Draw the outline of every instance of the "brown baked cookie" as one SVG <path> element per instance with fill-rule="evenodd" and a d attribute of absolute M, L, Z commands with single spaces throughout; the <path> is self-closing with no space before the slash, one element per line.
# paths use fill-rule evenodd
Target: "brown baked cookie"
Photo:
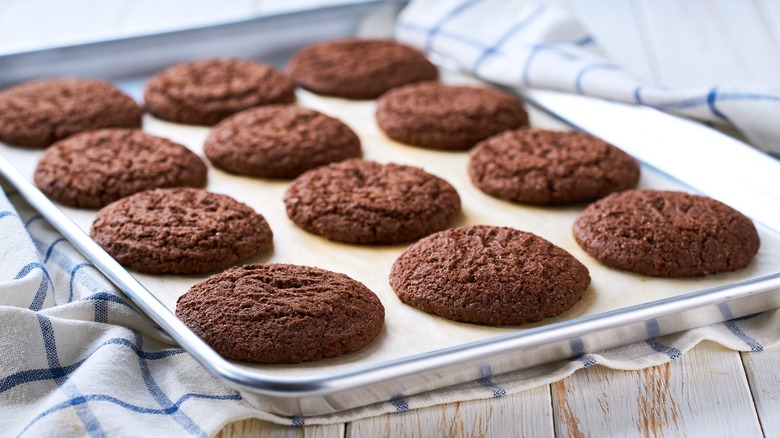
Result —
<path fill-rule="evenodd" d="M 732 208 L 710 198 L 681 192 L 649 190 L 631 190 L 610 195 L 588 206 L 576 221 L 573 228 L 575 239 L 586 252 L 606 265 L 648 275 L 663 277 L 683 277 L 700 276 L 743 268 L 749 264 L 758 250 L 760 243 L 757 232 L 751 220 Z"/>
<path fill-rule="evenodd" d="M 99 210 L 90 230 L 91 237 L 122 265 L 145 273 L 172 273 L 187 274 L 202 273 L 225 268 L 269 249 L 272 245 L 272 233 L 265 219 L 250 207 L 228 196 L 193 188 L 169 188 L 144 191 L 119 200 Z"/>
<path fill-rule="evenodd" d="M 103 129 L 77 134 L 56 143 L 45 151 L 38 164 L 34 176 L 35 185 L 45 194 L 57 202 L 74 207 L 99 208 L 126 196 L 149 189 L 184 186 L 203 187 L 206 183 L 207 168 L 198 156 L 185 147 L 172 141 L 145 133 L 137 129 Z"/>
<path fill-rule="evenodd" d="M 11 87 L 0 92 L 0 141 L 16 146 L 35 148 L 43 148 L 79 132 L 109 127 L 130 128 L 141 128 L 142 110 L 134 100 L 109 83 L 90 79 L 72 78 L 52 78 L 27 82 Z"/>
<path fill-rule="evenodd" d="M 434 149 L 451 150 L 462 150 L 469 149 L 481 140 L 506 130 L 528 126 L 528 116 L 521 103 L 515 97 L 494 89 L 446 85 L 434 82 L 423 82 L 393 89 L 379 99 L 376 114 L 378 124 L 388 137 L 406 144 Z"/>
<path fill-rule="evenodd" d="M 300 86 L 319 94 L 354 99 L 372 99 L 378 97 L 388 90 L 405 84 L 436 79 L 438 75 L 436 67 L 426 59 L 422 53 L 411 47 L 389 40 L 361 39 L 345 39 L 314 44 L 306 47 L 294 55 L 287 64 L 286 70 Z"/>
<path fill-rule="evenodd" d="M 448 227 L 460 213 L 460 199 L 455 189 L 447 182 L 416 167 L 393 164 L 384 164 L 356 159 L 351 159 L 308 171 L 293 181 L 285 195 L 284 200 L 289 218 L 304 230 L 338 241 L 353 243 L 398 243 L 410 241 Z"/>
<path fill-rule="evenodd" d="M 188 327 L 225 358 L 267 364 L 308 362 L 342 355 L 359 350 L 378 335 L 384 323 L 384 308 L 377 296 L 362 284 L 345 275 L 313 267 L 284 264 L 252 264 L 233 268 L 210 277 L 194 286 L 177 300 L 176 314 Z"/>
<path fill-rule="evenodd" d="M 394 263 L 390 276 L 390 284 L 402 302 L 429 313 L 458 321 L 496 325 L 522 324 L 561 314 L 579 301 L 591 282 L 587 268 L 566 251 L 536 235 L 510 228 L 479 225 L 445 230 L 422 239 L 408 248 Z"/>
<path fill-rule="evenodd" d="M 179 123 L 199 125 L 213 125 L 233 114 L 255 106 L 279 103 L 291 103 L 295 101 L 293 81 L 272 66 L 244 60 L 217 58 L 174 65 L 157 74 L 148 81 L 144 94 L 144 98 L 147 110 L 159 118 Z"/>
<path fill-rule="evenodd" d="M 536 129 L 521 129 L 504 132 L 483 141 L 470 151 L 468 171 L 472 181 L 479 189 L 490 195 L 514 201 L 535 204 L 562 204 L 595 200 L 614 192 L 634 188 L 638 182 L 640 174 L 639 164 L 632 157 L 621 150 L 597 138 L 581 132 L 567 131 L 552 131 Z"/>
<path fill-rule="evenodd" d="M 293 178 L 312 168 L 350 158 L 361 157 L 360 140 L 350 128 L 339 120 L 313 110 L 290 105 L 271 105 L 243 111 L 221 122 L 213 129 L 204 146 L 204 153 L 214 165 L 228 171 L 249 176 L 279 178 Z"/>

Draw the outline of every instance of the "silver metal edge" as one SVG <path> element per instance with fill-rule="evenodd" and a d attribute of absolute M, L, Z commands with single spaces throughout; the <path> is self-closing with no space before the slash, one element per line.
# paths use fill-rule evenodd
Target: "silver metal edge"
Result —
<path fill-rule="evenodd" d="M 367 2 L 335 6 L 314 10 L 303 10 L 207 26 L 79 44 L 13 53 L 0 54 L 0 88 L 26 80 L 47 76 L 77 76 L 88 70 L 91 78 L 112 80 L 152 73 L 174 63 L 209 57 L 235 57 L 255 59 L 270 59 L 290 52 L 306 44 L 320 39 L 342 37 L 345 33 L 354 34 L 362 17 L 382 7 L 394 9 L 396 14 L 407 1 L 401 0 L 372 0 Z M 301 28 L 311 31 L 300 32 Z M 257 38 L 247 38 L 247 34 Z"/>

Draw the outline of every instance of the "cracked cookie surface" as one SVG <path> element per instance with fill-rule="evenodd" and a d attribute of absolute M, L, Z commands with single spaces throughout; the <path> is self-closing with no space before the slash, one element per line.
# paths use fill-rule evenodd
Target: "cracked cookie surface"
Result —
<path fill-rule="evenodd" d="M 313 361 L 353 352 L 365 346 L 379 334 L 384 322 L 384 308 L 377 296 L 361 283 L 345 275 L 313 267 L 284 264 L 255 264 L 236 267 L 210 277 L 194 286 L 177 300 L 176 315 L 209 345 L 226 358 L 261 363 L 296 363 Z"/>
<path fill-rule="evenodd" d="M 363 39 L 344 39 L 313 44 L 304 48 L 294 55 L 287 64 L 286 69 L 299 85 L 318 94 L 354 99 L 372 99 L 378 97 L 388 90 L 403 85 L 416 82 L 436 79 L 438 75 L 436 67 L 419 51 L 411 47 L 389 40 Z"/>
<path fill-rule="evenodd" d="M 528 125 L 528 116 L 521 102 L 512 96 L 494 89 L 447 85 L 435 82 L 423 82 L 393 89 L 381 97 L 377 103 L 376 117 L 379 127 L 390 138 L 403 143 L 432 149 L 451 150 L 464 150 L 472 147 L 481 140 L 509 129 L 516 129 Z"/>
<path fill-rule="evenodd" d="M 588 206 L 574 223 L 573 229 L 575 239 L 586 252 L 606 265 L 648 275 L 662 277 L 683 277 L 700 276 L 743 268 L 750 263 L 758 250 L 760 243 L 756 229 L 751 220 L 732 208 L 713 199 L 681 192 L 652 190 L 630 190 L 610 195 Z"/>
<path fill-rule="evenodd" d="M 109 127 L 128 128 L 141 128 L 142 110 L 134 100 L 109 83 L 96 80 L 77 78 L 51 78 L 27 82 L 11 87 L 0 92 L 0 141 L 16 146 L 35 148 L 43 148 L 79 132 Z"/>
<path fill-rule="evenodd" d="M 206 184 L 207 168 L 198 156 L 184 146 L 163 138 L 154 136 L 137 129 L 104 129 L 77 134 L 54 144 L 44 152 L 35 170 L 34 179 L 36 186 L 48 196 L 60 203 L 74 207 L 99 208 L 126 196 L 149 189 L 184 186 L 202 187 Z"/>
<path fill-rule="evenodd" d="M 416 167 L 393 164 L 384 164 L 358 159 L 350 159 L 308 171 L 293 181 L 284 198 L 287 213 L 291 220 L 304 230 L 338 241 L 353 243 L 399 243 L 413 240 L 448 227 L 460 213 L 460 199 L 455 189 L 447 182 Z"/>
<path fill-rule="evenodd" d="M 581 132 L 567 131 L 553 131 L 534 129 L 520 129 L 502 133 L 480 142 L 470 153 L 468 171 L 474 185 L 487 194 L 512 201 L 535 204 L 562 204 L 596 200 L 611 193 L 636 187 L 640 176 L 639 164 L 632 157 L 616 147 L 597 138 Z"/>
<path fill-rule="evenodd" d="M 99 210 L 90 230 L 90 236 L 122 265 L 145 273 L 176 273 L 185 274 L 202 273 L 225 268 L 269 249 L 272 245 L 273 234 L 264 217 L 248 206 L 228 196 L 193 188 L 170 188 L 144 191 L 119 200 Z"/>
<path fill-rule="evenodd" d="M 495 325 L 519 325 L 561 314 L 579 301 L 591 282 L 587 268 L 567 252 L 539 236 L 511 228 L 479 225 L 441 231 L 422 239 L 408 248 L 394 263 L 390 276 L 390 283 L 400 300 L 423 311 L 457 321 Z"/>
<path fill-rule="evenodd" d="M 148 111 L 162 119 L 185 124 L 204 125 L 213 125 L 233 114 L 252 107 L 278 103 L 291 103 L 295 101 L 293 81 L 274 67 L 246 60 L 216 58 L 174 65 L 160 72 L 149 80 L 144 91 L 144 100 Z"/>
<path fill-rule="evenodd" d="M 293 178 L 310 169 L 349 158 L 361 157 L 360 139 L 347 125 L 336 119 L 313 110 L 290 105 L 271 105 L 243 111 L 228 118 L 215 126 L 204 145 L 204 153 L 216 166 L 234 173 L 258 177 Z"/>

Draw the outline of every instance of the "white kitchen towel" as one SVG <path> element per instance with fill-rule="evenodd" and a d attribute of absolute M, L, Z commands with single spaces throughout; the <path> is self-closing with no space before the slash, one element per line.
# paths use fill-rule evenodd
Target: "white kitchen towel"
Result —
<path fill-rule="evenodd" d="M 765 150 L 780 154 L 780 124 L 776 119 L 780 109 L 780 90 L 752 86 L 748 84 L 714 84 L 692 89 L 670 89 L 650 82 L 622 69 L 604 55 L 594 40 L 583 28 L 565 2 L 538 0 L 459 0 L 455 1 L 415 0 L 401 12 L 396 28 L 396 36 L 399 40 L 458 64 L 458 68 L 483 79 L 508 86 L 552 89 L 623 102 L 647 105 L 668 112 L 716 124 L 734 126 L 753 144 Z M 690 53 L 691 62 L 695 62 L 696 54 Z"/>
<path fill-rule="evenodd" d="M 703 340 L 715 341 L 733 350 L 760 351 L 780 343 L 780 310 L 661 337 L 653 337 L 658 327 L 648 323 L 648 341 L 592 354 L 584 353 L 582 343 L 571 342 L 572 359 L 502 375 L 493 375 L 488 367 L 480 370 L 482 377 L 475 381 L 419 395 L 400 395 L 384 402 L 335 414 L 315 417 L 285 417 L 258 410 L 234 390 L 227 388 L 206 373 L 189 354 L 171 344 L 166 336 L 14 191 L 9 189 L 7 198 L 0 190 L 0 412 L 0 436 L 211 436 L 230 422 L 246 418 L 256 418 L 290 426 L 339 423 L 387 413 L 397 413 L 448 402 L 501 397 L 562 379 L 581 368 L 597 365 L 618 369 L 638 369 L 672 361 Z"/>

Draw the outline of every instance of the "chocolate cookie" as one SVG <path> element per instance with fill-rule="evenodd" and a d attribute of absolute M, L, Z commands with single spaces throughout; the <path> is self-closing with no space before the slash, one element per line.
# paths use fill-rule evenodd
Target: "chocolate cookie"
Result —
<path fill-rule="evenodd" d="M 188 327 L 225 358 L 260 363 L 300 363 L 338 356 L 359 350 L 378 335 L 384 323 L 384 308 L 376 295 L 362 284 L 345 275 L 313 267 L 284 264 L 253 264 L 233 268 L 212 276 L 194 286 L 177 300 L 176 314 Z"/>
<path fill-rule="evenodd" d="M 203 187 L 206 183 L 207 168 L 198 156 L 180 144 L 133 129 L 104 129 L 77 134 L 56 143 L 45 151 L 35 171 L 34 180 L 37 187 L 48 196 L 59 203 L 76 207 L 99 208 L 126 196 L 149 189 L 184 186 Z"/>
<path fill-rule="evenodd" d="M 293 178 L 312 168 L 350 158 L 361 157 L 360 139 L 348 126 L 338 120 L 313 110 L 290 105 L 271 105 L 241 112 L 221 122 L 213 129 L 204 146 L 204 153 L 215 166 L 235 173 L 260 177 L 283 178 Z"/>
<path fill-rule="evenodd" d="M 154 273 L 177 273 L 184 274 L 203 273 L 224 268 L 258 254 L 272 247 L 272 233 L 265 219 L 248 206 L 228 196 L 193 188 L 170 188 L 144 191 L 119 200 L 99 210 L 89 233 L 93 239 L 121 264 L 141 272 Z"/>
<path fill-rule="evenodd" d="M 429 313 L 458 321 L 497 325 L 522 324 L 561 314 L 579 301 L 591 282 L 587 268 L 566 251 L 536 235 L 506 227 L 482 226 L 470 226 L 442 231 L 422 239 L 408 248 L 394 263 L 390 276 L 390 284 L 401 301 Z"/>
<path fill-rule="evenodd" d="M 650 190 L 631 190 L 610 195 L 588 206 L 573 225 L 574 237 L 586 252 L 606 265 L 648 275 L 663 277 L 682 277 L 699 276 L 743 268 L 749 264 L 758 250 L 760 243 L 757 232 L 751 220 L 735 210 L 711 198 L 679 192 Z"/>
<path fill-rule="evenodd" d="M 403 143 L 432 149 L 455 150 L 469 149 L 481 140 L 506 130 L 519 128 L 528 125 L 528 116 L 521 103 L 511 95 L 492 89 L 457 86 L 450 86 L 434 82 L 426 82 L 397 88 L 390 91 L 379 99 L 376 114 L 378 124 L 388 137 Z"/>
<path fill-rule="evenodd" d="M 300 86 L 319 94 L 355 99 L 372 99 L 378 97 L 391 88 L 420 81 L 435 80 L 438 75 L 436 67 L 426 59 L 422 53 L 411 47 L 390 40 L 345 39 L 314 44 L 306 47 L 294 55 L 287 64 L 286 70 Z"/>
<path fill-rule="evenodd" d="M 580 132 L 551 131 L 535 129 L 521 129 L 504 132 L 480 142 L 470 153 L 468 171 L 472 181 L 479 189 L 490 195 L 514 201 L 535 204 L 562 204 L 595 200 L 614 192 L 635 187 L 639 179 L 640 169 L 636 160 L 618 148 L 590 135 Z"/>
<path fill-rule="evenodd" d="M 233 114 L 252 107 L 269 104 L 294 102 L 294 82 L 274 67 L 249 61 L 234 59 L 210 59 L 175 65 L 164 70 L 150 79 L 146 86 L 144 97 L 147 110 L 159 118 L 179 123 L 201 125 L 213 125 Z"/>
<path fill-rule="evenodd" d="M 90 79 L 70 78 L 53 78 L 31 81 L 17 85 L 0 92 L 0 141 L 16 146 L 36 148 L 47 147 L 55 142 L 80 132 L 108 127 L 133 128 L 140 128 L 142 111 L 136 102 L 109 83 Z"/>
<path fill-rule="evenodd" d="M 449 226 L 460 212 L 460 199 L 454 188 L 447 182 L 418 168 L 394 164 L 381 164 L 369 161 L 353 159 L 321 167 L 307 172 L 294 180 L 284 197 L 287 213 L 291 220 L 305 230 L 338 241 L 353 243 L 399 243 L 416 239 Z"/>

